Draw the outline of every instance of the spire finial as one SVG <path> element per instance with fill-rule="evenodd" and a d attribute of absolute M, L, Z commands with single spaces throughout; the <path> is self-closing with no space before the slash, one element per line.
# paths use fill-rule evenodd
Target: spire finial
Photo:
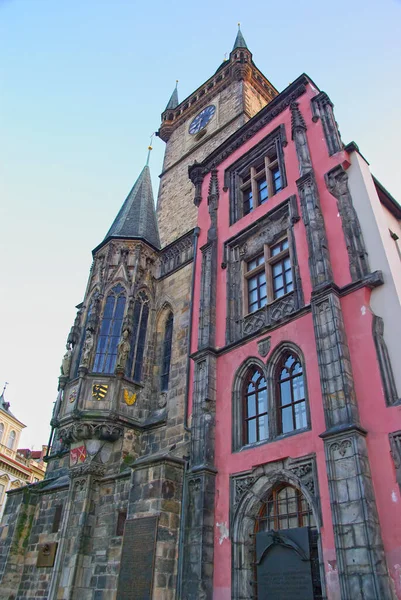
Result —
<path fill-rule="evenodd" d="M 235 42 L 233 47 L 233 51 L 239 48 L 243 48 L 248 49 L 247 45 L 241 31 L 241 24 L 242 23 L 238 22 L 238 30 Z"/>
<path fill-rule="evenodd" d="M 6 389 L 6 388 L 9 384 L 9 382 L 5 382 L 4 385 L 2 392 L 1 396 L 2 395 L 4 395 L 4 393 Z"/>
<path fill-rule="evenodd" d="M 152 143 L 154 135 L 154 133 L 152 133 L 150 137 L 150 142 L 148 148 L 148 153 L 146 162 L 146 166 L 149 166 L 150 154 L 153 148 L 152 147 Z"/>

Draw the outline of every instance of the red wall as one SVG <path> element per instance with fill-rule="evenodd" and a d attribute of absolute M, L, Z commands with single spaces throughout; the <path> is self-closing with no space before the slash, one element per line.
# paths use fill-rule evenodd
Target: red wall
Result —
<path fill-rule="evenodd" d="M 229 600 L 231 596 L 231 542 L 224 534 L 224 525 L 229 526 L 229 475 L 250 469 L 254 466 L 288 457 L 293 458 L 316 453 L 323 522 L 321 532 L 327 588 L 329 600 L 338 600 L 339 595 L 334 542 L 323 442 L 318 435 L 326 431 L 312 317 L 310 313 L 268 332 L 271 337 L 271 350 L 265 361 L 281 341 L 291 341 L 299 346 L 305 358 L 306 374 L 311 420 L 311 430 L 271 442 L 264 443 L 232 453 L 232 387 L 236 371 L 249 356 L 259 357 L 256 339 L 219 356 L 217 360 L 216 443 L 216 467 L 218 471 L 216 484 L 214 596 L 216 600 Z M 291 139 L 291 111 L 287 109 L 218 166 L 219 191 L 218 226 L 218 258 L 216 324 L 216 345 L 218 349 L 225 346 L 226 305 L 226 271 L 221 268 L 223 243 L 292 195 L 296 195 L 299 203 L 296 181 L 299 177 L 298 163 L 294 144 Z M 388 433 L 401 428 L 401 407 L 386 408 L 372 335 L 372 316 L 369 306 L 370 290 L 360 289 L 343 297 L 341 301 L 349 345 L 362 426 L 368 431 L 367 443 L 384 544 L 391 574 L 395 580 L 397 597 L 401 598 L 401 542 L 400 495 L 389 450 Z M 288 145 L 283 149 L 288 185 L 265 204 L 229 226 L 229 193 L 223 191 L 224 170 L 281 124 L 285 125 Z M 312 123 L 310 100 L 318 92 L 309 84 L 306 93 L 297 100 L 307 126 L 307 135 L 325 223 L 335 283 L 341 288 L 351 282 L 348 256 L 336 199 L 328 192 L 323 175 L 341 161 L 346 166 L 348 158 L 345 151 L 329 158 L 320 120 Z M 308 248 L 302 218 L 294 227 L 296 247 L 306 306 L 310 302 L 311 286 L 308 263 Z M 206 243 L 210 220 L 207 203 L 210 174 L 203 181 L 201 205 L 197 216 L 200 229 L 199 249 Z M 197 350 L 197 325 L 199 321 L 199 307 L 201 272 L 201 252 L 197 252 L 196 281 L 194 301 L 192 352 Z"/>

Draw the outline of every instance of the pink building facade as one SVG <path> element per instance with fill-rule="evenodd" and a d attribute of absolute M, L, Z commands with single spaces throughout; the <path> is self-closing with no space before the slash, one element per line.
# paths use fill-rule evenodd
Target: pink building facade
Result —
<path fill-rule="evenodd" d="M 401 214 L 399 206 L 370 174 L 367 164 L 354 143 L 343 146 L 329 99 L 305 74 L 301 76 L 205 159 L 189 168 L 198 207 L 199 251 L 196 255 L 191 380 L 192 464 L 188 482 L 189 508 L 196 507 L 198 521 L 187 526 L 186 542 L 190 553 L 195 528 L 203 560 L 205 578 L 213 572 L 213 597 L 217 600 L 257 598 L 327 598 L 331 600 L 358 598 L 401 598 L 401 541 L 399 455 L 401 422 L 395 340 L 390 329 L 399 327 L 399 289 L 397 283 L 400 256 L 397 244 Z M 292 574 L 290 556 L 299 548 L 297 535 L 306 535 L 312 574 L 310 583 Z M 269 569 L 275 570 L 275 577 L 269 580 Z"/>

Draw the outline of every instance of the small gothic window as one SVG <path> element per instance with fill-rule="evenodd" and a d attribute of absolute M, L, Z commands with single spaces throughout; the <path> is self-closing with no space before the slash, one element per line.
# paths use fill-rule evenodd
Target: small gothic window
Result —
<path fill-rule="evenodd" d="M 62 510 L 63 506 L 61 505 L 56 505 L 53 520 L 51 533 L 55 533 L 59 531 L 62 513 Z"/>
<path fill-rule="evenodd" d="M 121 333 L 126 299 L 124 287 L 118 284 L 111 291 L 106 301 L 98 341 L 93 371 L 101 373 L 113 373 L 115 368 L 117 353 L 117 349 Z"/>
<path fill-rule="evenodd" d="M 14 447 L 16 435 L 15 431 L 12 430 L 9 435 L 7 445 L 8 448 L 13 449 L 14 449 Z"/>
<path fill-rule="evenodd" d="M 307 427 L 307 417 L 304 378 L 302 366 L 297 356 L 287 352 L 278 366 L 277 375 L 278 411 L 278 433 L 283 434 Z"/>
<path fill-rule="evenodd" d="M 2 441 L 3 434 L 4 430 L 4 426 L 3 423 L 0 423 L 0 444 Z"/>
<path fill-rule="evenodd" d="M 133 329 L 132 340 L 129 359 L 128 362 L 128 372 L 130 375 L 133 369 L 133 373 L 132 376 L 135 381 L 140 381 L 142 374 L 143 358 L 145 347 L 147 326 L 149 314 L 149 300 L 145 292 L 141 291 L 135 301 L 133 316 Z"/>
<path fill-rule="evenodd" d="M 172 346 L 173 324 L 173 314 L 170 312 L 166 321 L 163 348 L 162 370 L 161 375 L 161 390 L 164 391 L 168 390 L 171 357 Z"/>
<path fill-rule="evenodd" d="M 269 435 L 268 424 L 267 384 L 264 375 L 257 367 L 251 369 L 245 381 L 243 395 L 244 417 L 244 443 L 249 444 L 268 439 Z"/>
<path fill-rule="evenodd" d="M 116 536 L 121 536 L 124 534 L 124 530 L 125 522 L 127 518 L 127 512 L 128 511 L 124 510 L 118 512 L 117 522 L 116 529 Z"/>

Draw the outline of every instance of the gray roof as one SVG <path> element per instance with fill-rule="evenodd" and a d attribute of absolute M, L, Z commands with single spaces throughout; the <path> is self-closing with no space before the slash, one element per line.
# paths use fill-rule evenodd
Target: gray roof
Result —
<path fill-rule="evenodd" d="M 233 51 L 236 49 L 240 48 L 244 48 L 248 49 L 247 45 L 243 36 L 240 28 L 239 27 L 235 42 L 233 47 Z"/>
<path fill-rule="evenodd" d="M 178 99 L 178 95 L 177 84 L 170 98 L 165 110 L 174 109 L 178 106 L 179 102 Z"/>
<path fill-rule="evenodd" d="M 157 224 L 153 194 L 149 167 L 147 164 L 143 169 L 131 190 L 107 234 L 105 240 L 111 237 L 126 238 L 140 238 L 157 248 L 160 248 L 160 242 Z"/>

